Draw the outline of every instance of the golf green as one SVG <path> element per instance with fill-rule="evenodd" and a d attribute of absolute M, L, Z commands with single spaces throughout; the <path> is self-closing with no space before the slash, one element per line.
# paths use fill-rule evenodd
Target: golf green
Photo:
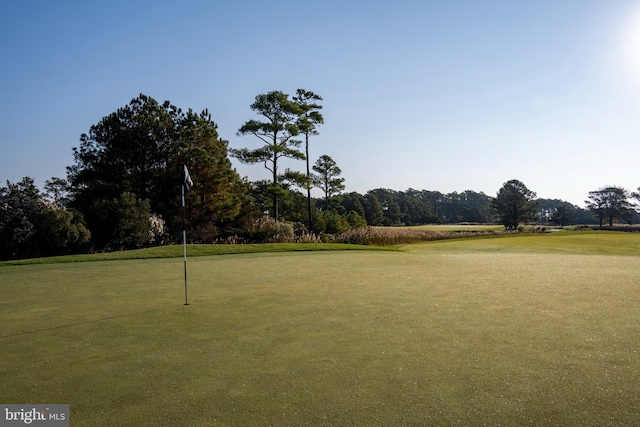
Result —
<path fill-rule="evenodd" d="M 0 267 L 0 403 L 69 403 L 72 425 L 242 426 L 373 425 L 631 425 L 640 424 L 640 291 L 639 234 L 561 234 L 458 240 L 409 245 L 397 251 L 303 252 L 226 255 L 188 259 L 189 305 L 185 307 L 181 258 L 11 266 Z"/>

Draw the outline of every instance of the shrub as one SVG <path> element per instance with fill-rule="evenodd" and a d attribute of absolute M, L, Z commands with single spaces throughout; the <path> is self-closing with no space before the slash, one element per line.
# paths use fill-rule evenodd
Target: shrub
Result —
<path fill-rule="evenodd" d="M 250 233 L 252 240 L 263 243 L 290 243 L 295 241 L 294 227 L 293 223 L 284 221 L 276 221 L 270 217 L 266 216 L 259 219 L 253 223 L 251 233 Z"/>
<path fill-rule="evenodd" d="M 346 218 L 347 221 L 351 228 L 365 228 L 367 227 L 367 223 L 365 219 L 355 211 L 351 210 L 348 214 Z"/>
<path fill-rule="evenodd" d="M 350 229 L 350 225 L 344 217 L 338 213 L 334 211 L 325 211 L 323 215 L 325 223 L 325 227 L 324 232 L 330 234 L 336 234 L 344 232 Z"/>

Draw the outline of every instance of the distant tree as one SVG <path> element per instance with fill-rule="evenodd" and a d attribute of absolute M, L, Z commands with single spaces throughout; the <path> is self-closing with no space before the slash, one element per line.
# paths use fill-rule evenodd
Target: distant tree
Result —
<path fill-rule="evenodd" d="M 355 211 L 352 210 L 347 214 L 346 219 L 347 221 L 351 227 L 352 228 L 363 228 L 367 226 L 367 223 L 365 219 L 359 214 Z"/>
<path fill-rule="evenodd" d="M 45 199 L 35 185 L 32 178 L 26 177 L 16 184 L 8 182 L 6 187 L 0 187 L 0 242 L 0 259 L 6 259 L 57 255 L 70 253 L 78 251 L 89 241 L 90 234 L 79 215 L 72 211 L 59 207 Z"/>
<path fill-rule="evenodd" d="M 420 192 L 420 198 L 428 202 L 431 209 L 432 215 L 434 217 L 433 223 L 439 223 L 446 222 L 449 215 L 449 210 L 447 206 L 450 197 L 441 193 L 437 191 L 430 191 L 424 190 Z"/>
<path fill-rule="evenodd" d="M 36 218 L 44 213 L 45 205 L 39 201 L 39 193 L 32 178 L 25 177 L 21 182 L 14 184 L 8 181 L 6 187 L 0 188 L 0 238 L 3 242 L 0 246 L 0 258 L 7 259 L 30 256 L 29 245 L 37 231 L 35 226 Z"/>
<path fill-rule="evenodd" d="M 614 220 L 628 220 L 632 208 L 632 204 L 628 200 L 629 196 L 629 192 L 621 187 L 611 186 L 589 192 L 589 200 L 585 201 L 587 208 L 599 221 L 600 228 L 602 228 L 604 219 L 608 220 L 609 227 L 612 227 Z"/>
<path fill-rule="evenodd" d="M 500 218 L 502 223 L 507 230 L 515 230 L 520 223 L 525 223 L 535 221 L 537 217 L 537 202 L 535 201 L 536 193 L 530 190 L 521 182 L 517 180 L 511 180 L 503 184 L 503 186 L 498 192 L 496 198 L 492 199 L 491 206 L 492 208 Z"/>
<path fill-rule="evenodd" d="M 297 104 L 300 109 L 300 111 L 297 123 L 300 133 L 305 136 L 306 177 L 305 187 L 307 191 L 308 228 L 308 230 L 313 230 L 313 222 L 311 196 L 311 190 L 312 184 L 310 168 L 309 145 L 309 139 L 311 135 L 318 135 L 317 126 L 324 123 L 323 117 L 319 110 L 323 108 L 316 101 L 323 101 L 321 97 L 313 92 L 302 89 L 298 89 L 293 99 Z"/>
<path fill-rule="evenodd" d="M 379 200 L 375 194 L 369 191 L 364 197 L 365 218 L 368 225 L 374 226 L 378 226 L 383 224 L 384 218 L 384 211 L 382 206 Z"/>
<path fill-rule="evenodd" d="M 400 208 L 398 197 L 398 192 L 393 190 L 380 188 L 378 189 L 370 190 L 366 195 L 373 194 L 381 206 L 383 216 L 380 225 L 390 226 L 391 225 L 401 225 L 403 222 L 403 214 Z M 367 218 L 367 222 L 371 225 L 375 225 L 377 224 L 371 223 Z"/>
<path fill-rule="evenodd" d="M 558 225 L 562 228 L 566 225 L 571 223 L 574 219 L 574 215 L 572 207 L 570 204 L 565 202 L 555 208 L 555 211 L 553 211 L 549 219 L 550 223 Z"/>
<path fill-rule="evenodd" d="M 634 199 L 639 202 L 640 202 L 640 187 L 636 189 L 638 190 L 630 193 L 630 197 Z M 633 209 L 637 212 L 638 205 L 634 205 Z"/>
<path fill-rule="evenodd" d="M 330 156 L 326 155 L 322 155 L 316 162 L 312 169 L 316 172 L 313 178 L 313 183 L 324 192 L 325 200 L 325 209 L 329 211 L 329 200 L 333 197 L 337 195 L 345 189 L 344 178 L 340 178 L 341 170 Z"/>
<path fill-rule="evenodd" d="M 364 196 L 356 192 L 349 192 L 351 193 L 344 194 L 340 202 L 345 212 L 349 212 L 353 211 L 363 218 L 366 216 L 365 209 L 365 205 L 367 202 Z"/>
<path fill-rule="evenodd" d="M 322 211 L 322 215 L 324 222 L 324 232 L 330 234 L 338 234 L 348 230 L 350 227 L 350 225 L 346 218 L 336 212 L 332 210 Z"/>
<path fill-rule="evenodd" d="M 487 223 L 491 222 L 491 207 L 490 209 L 491 198 L 482 192 L 478 193 L 468 190 L 467 190 L 459 194 L 459 200 L 462 205 L 460 213 L 460 222 L 468 222 Z"/>
<path fill-rule="evenodd" d="M 306 195 L 291 186 L 294 185 L 284 180 L 279 183 L 283 191 L 278 201 L 279 205 L 279 220 L 298 222 L 305 224 L 307 220 L 307 204 Z M 270 180 L 259 180 L 251 183 L 251 193 L 255 209 L 263 215 L 273 212 L 272 184 Z M 312 214 L 316 217 L 318 213 L 318 209 L 312 205 Z"/>
<path fill-rule="evenodd" d="M 237 136 L 253 135 L 266 144 L 260 148 L 251 150 L 245 148 L 231 150 L 231 154 L 243 163 L 250 164 L 263 163 L 265 168 L 272 173 L 271 185 L 269 189 L 273 202 L 272 216 L 277 222 L 279 218 L 278 201 L 287 193 L 280 183 L 282 177 L 279 172 L 278 163 L 281 158 L 288 158 L 302 160 L 306 155 L 297 149 L 301 145 L 301 141 L 292 139 L 300 133 L 297 121 L 302 111 L 298 103 L 289 99 L 289 95 L 279 91 L 273 91 L 266 94 L 260 94 L 256 96 L 255 101 L 250 108 L 266 119 L 265 121 L 249 120 L 238 130 Z"/>
<path fill-rule="evenodd" d="M 64 179 L 53 177 L 51 179 L 45 181 L 44 190 L 44 196 L 52 203 L 58 207 L 63 207 L 67 206 L 69 202 L 69 198 L 70 188 L 69 183 Z"/>

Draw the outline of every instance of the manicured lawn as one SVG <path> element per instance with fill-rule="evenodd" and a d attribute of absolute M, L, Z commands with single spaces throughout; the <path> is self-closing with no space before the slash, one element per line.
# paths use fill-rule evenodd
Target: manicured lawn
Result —
<path fill-rule="evenodd" d="M 189 258 L 189 306 L 184 306 L 181 258 L 11 266 L 0 267 L 0 403 L 70 403 L 72 425 L 242 426 L 373 425 L 640 425 L 640 286 L 640 235 L 619 233 L 558 233 L 550 235 L 514 236 L 434 242 L 407 246 L 398 251 L 282 252 Z"/>

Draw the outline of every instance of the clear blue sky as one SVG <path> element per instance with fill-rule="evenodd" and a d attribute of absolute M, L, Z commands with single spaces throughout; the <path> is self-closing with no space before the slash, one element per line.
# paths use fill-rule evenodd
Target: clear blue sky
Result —
<path fill-rule="evenodd" d="M 16 181 L 27 175 L 35 178 L 39 186 L 52 176 L 64 177 L 81 133 L 141 93 L 199 111 L 207 107 L 230 147 L 258 147 L 258 139 L 236 136 L 237 128 L 256 115 L 248 108 L 257 94 L 277 89 L 292 94 L 301 87 L 323 96 L 325 123 L 311 143 L 312 162 L 324 153 L 333 157 L 342 169 L 348 191 L 364 192 L 376 188 L 437 190 L 443 192 L 475 190 L 494 196 L 504 182 L 518 178 L 541 197 L 563 199 L 582 206 L 590 190 L 612 184 L 635 190 L 640 184 L 640 0 L 550 0 L 528 1 L 501 0 L 367 1 L 255 1 L 233 0 L 201 1 L 24 1 L 4 2 L 0 19 L 0 148 L 0 180 Z M 240 174 L 254 180 L 268 176 L 260 165 L 246 166 L 234 162 Z M 303 170 L 302 162 L 285 165 Z"/>

